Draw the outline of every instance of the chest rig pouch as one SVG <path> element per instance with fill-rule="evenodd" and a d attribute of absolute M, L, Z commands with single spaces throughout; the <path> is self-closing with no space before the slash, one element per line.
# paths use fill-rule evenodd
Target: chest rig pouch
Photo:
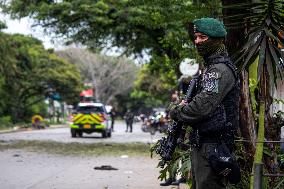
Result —
<path fill-rule="evenodd" d="M 223 105 L 219 105 L 210 115 L 208 118 L 203 120 L 204 121 L 199 122 L 194 126 L 193 127 L 194 129 L 189 138 L 190 144 L 197 148 L 200 148 L 201 143 L 208 142 L 219 142 L 223 133 L 223 132 L 227 126 L 225 110 Z"/>
<path fill-rule="evenodd" d="M 210 137 L 210 136 L 214 137 L 214 134 L 216 134 L 222 131 L 226 128 L 226 115 L 224 107 L 221 103 L 220 105 L 218 105 L 216 109 L 210 114 L 208 118 L 198 123 L 198 126 L 199 134 L 203 136 L 207 136 Z"/>
<path fill-rule="evenodd" d="M 218 133 L 226 128 L 226 113 L 224 105 L 222 103 L 217 106 L 214 111 L 204 119 L 203 119 L 197 123 L 196 124 L 195 128 L 199 130 L 199 134 L 203 136 L 205 135 L 209 135 L 211 136 L 215 134 L 213 133 Z M 199 93 L 203 91 L 208 91 L 217 92 L 218 90 L 218 84 L 217 79 L 219 78 L 218 73 L 206 73 L 206 71 L 203 75 L 202 79 L 200 78 L 199 80 L 197 92 Z M 214 59 L 210 61 L 211 65 L 225 61 L 223 56 L 220 57 L 217 57 Z"/>
<path fill-rule="evenodd" d="M 192 138 L 198 138 L 201 143 L 203 139 L 212 139 L 214 142 L 214 139 L 223 140 L 225 139 L 225 141 L 230 137 L 233 141 L 234 130 L 236 130 L 238 123 L 238 113 L 239 91 L 239 80 L 236 68 L 228 58 L 227 54 L 222 55 L 218 55 L 209 60 L 211 65 L 215 64 L 219 64 L 221 63 L 226 65 L 232 72 L 234 76 L 236 81 L 234 86 L 225 97 L 223 100 L 209 116 L 201 121 L 193 125 L 194 130 Z M 198 85 L 198 93 L 202 91 L 204 88 L 208 88 L 208 82 L 210 86 L 210 80 L 205 83 L 199 80 Z M 192 140 L 195 141 L 197 140 Z M 231 150 L 231 145 L 230 148 Z"/>

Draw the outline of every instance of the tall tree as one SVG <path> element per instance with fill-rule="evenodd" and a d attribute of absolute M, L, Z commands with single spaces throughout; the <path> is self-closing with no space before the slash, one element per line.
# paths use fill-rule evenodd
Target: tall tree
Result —
<path fill-rule="evenodd" d="M 45 0 L 31 1 L 14 0 L 10 1 L 4 0 L 0 0 L 3 11 L 10 14 L 14 18 L 21 18 L 26 16 L 30 16 L 36 21 L 36 25 L 41 25 L 48 32 L 53 32 L 59 36 L 64 37 L 67 43 L 80 43 L 93 49 L 99 49 L 110 45 L 118 47 L 124 50 L 123 54 L 140 56 L 144 51 L 148 53 L 153 57 L 165 57 L 170 59 L 171 64 L 162 66 L 153 65 L 153 69 L 157 72 L 162 68 L 162 71 L 174 69 L 178 78 L 180 76 L 178 65 L 181 60 L 189 55 L 193 46 L 188 39 L 185 23 L 201 15 L 207 14 L 214 9 L 213 3 L 208 6 L 204 5 L 196 6 L 189 0 L 169 0 L 165 1 L 161 0 L 130 0 L 132 1 L 119 0 L 115 1 L 111 0 L 103 0 L 93 1 L 89 0 L 73 1 L 49 1 Z M 158 61 L 153 61 L 149 64 L 154 64 Z"/>
<path fill-rule="evenodd" d="M 155 75 L 151 72 L 149 64 L 146 64 L 142 66 L 141 71 L 140 69 L 136 82 L 135 80 L 134 90 L 132 93 L 132 97 L 138 100 L 141 100 L 145 107 L 164 107 L 168 104 L 164 102 L 170 102 L 170 94 L 172 94 L 173 90 L 177 90 L 177 88 L 173 88 L 176 84 L 175 74 L 174 70 L 168 71 L 167 74 L 159 75 Z"/>
<path fill-rule="evenodd" d="M 241 163 L 242 169 L 246 169 L 251 172 L 251 167 L 255 150 L 255 145 L 254 141 L 256 140 L 256 128 L 255 117 L 253 113 L 249 89 L 249 76 L 247 70 L 242 70 L 240 76 L 241 83 L 240 88 L 241 88 L 240 101 L 240 136 L 249 141 L 244 144 L 245 153 L 247 154 Z M 226 38 L 226 44 L 228 52 L 231 56 L 235 54 L 245 43 L 245 38 L 247 34 L 249 20 L 245 17 L 235 15 L 243 15 L 248 13 L 248 10 L 240 8 L 241 7 L 235 8 L 239 4 L 244 4 L 250 2 L 247 0 L 237 1 L 233 0 L 229 1 L 224 0 L 222 1 L 223 9 L 223 21 L 226 26 L 228 31 L 228 35 Z M 248 177 L 244 173 L 245 176 L 243 178 Z M 245 188 L 248 186 L 244 186 Z"/>
<path fill-rule="evenodd" d="M 92 83 L 95 90 L 95 95 L 96 99 L 107 104 L 113 103 L 117 95 L 123 95 L 129 93 L 130 89 L 132 89 L 139 67 L 130 60 L 126 58 L 120 57 L 121 58 L 116 57 L 104 56 L 97 54 L 95 54 L 87 50 L 75 48 L 56 52 L 57 55 L 61 57 L 66 59 L 76 65 L 79 69 L 81 73 L 82 77 L 88 83 Z"/>
<path fill-rule="evenodd" d="M 5 110 L 3 110 L 3 115 L 11 115 L 14 122 L 21 121 L 29 117 L 29 110 L 32 105 L 36 103 L 43 102 L 44 99 L 51 96 L 56 93 L 60 94 L 62 100 L 69 103 L 73 103 L 78 97 L 82 85 L 80 76 L 74 65 L 60 59 L 54 54 L 44 49 L 42 42 L 34 38 L 17 34 L 13 35 L 6 34 L 1 32 L 0 37 L 1 42 L 0 49 L 2 49 L 0 52 L 2 58 L 0 61 L 0 68 L 1 78 L 3 82 L 1 86 L 0 91 L 5 99 Z"/>
<path fill-rule="evenodd" d="M 243 72 L 242 73 L 242 87 L 243 91 L 242 99 L 243 105 L 241 109 L 241 118 L 251 118 L 242 120 L 243 130 L 242 135 L 252 143 L 256 142 L 256 124 L 258 124 L 258 140 L 263 141 L 264 137 L 271 140 L 276 140 L 274 130 L 270 113 L 270 106 L 272 102 L 271 91 L 271 86 L 273 85 L 277 86 L 277 78 L 282 78 L 284 66 L 283 60 L 284 55 L 279 47 L 283 45 L 283 35 L 284 17 L 283 12 L 284 2 L 280 0 L 255 0 L 253 1 L 244 1 L 240 2 L 230 1 L 223 1 L 226 9 L 224 17 L 227 21 L 227 25 L 232 28 L 239 28 L 235 31 L 242 30 L 231 39 L 230 40 L 231 44 L 239 44 L 233 41 L 235 38 L 242 39 L 235 53 L 235 61 Z M 262 161 L 262 154 L 263 147 L 262 143 L 258 143 L 257 148 L 251 146 L 250 152 L 252 152 L 256 149 L 255 161 L 259 163 Z M 272 172 L 276 162 L 272 161 L 264 161 L 266 166 L 267 171 Z M 254 84 L 257 84 L 257 90 L 249 90 L 248 86 L 254 83 L 249 83 L 254 77 L 251 75 L 256 75 Z M 249 99 L 255 96 L 257 104 L 253 104 Z M 265 127 L 266 134 L 265 135 L 263 127 Z M 253 116 L 256 121 L 252 120 Z M 271 186 L 275 183 L 271 182 Z M 228 10 L 234 10 L 231 12 Z M 250 73 L 248 71 L 250 67 Z M 269 145 L 270 147 L 275 145 Z"/>
<path fill-rule="evenodd" d="M 216 14 L 216 7 L 220 6 L 219 0 L 212 1 L 208 4 L 201 3 L 196 5 L 190 0 L 142 0 L 132 0 L 128 1 L 122 0 L 105 0 L 93 1 L 89 0 L 73 1 L 48 1 L 44 0 L 32 1 L 11 0 L 13 1 L 1 0 L 1 5 L 3 12 L 10 14 L 14 18 L 22 18 L 28 16 L 35 20 L 35 25 L 39 25 L 43 27 L 47 33 L 49 32 L 65 39 L 67 43 L 79 43 L 95 51 L 103 48 L 112 47 L 118 47 L 123 50 L 123 54 L 127 55 L 142 56 L 146 53 L 151 58 L 147 69 L 156 77 L 161 76 L 163 82 L 169 85 L 161 84 L 168 89 L 163 89 L 164 93 L 161 95 L 159 91 L 151 90 L 151 94 L 156 97 L 160 101 L 165 99 L 170 88 L 176 88 L 177 82 L 181 75 L 179 68 L 179 64 L 185 57 L 196 58 L 196 53 L 190 40 L 187 33 L 187 23 L 195 18 L 202 16 L 200 15 Z M 134 96 L 144 98 L 145 96 L 137 95 L 135 92 Z M 174 75 L 168 76 L 168 73 L 172 73 L 174 69 Z M 150 88 L 146 91 L 149 95 Z"/>

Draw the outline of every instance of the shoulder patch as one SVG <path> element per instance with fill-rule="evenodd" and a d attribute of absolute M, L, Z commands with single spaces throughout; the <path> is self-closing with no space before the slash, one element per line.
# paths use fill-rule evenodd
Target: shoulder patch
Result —
<path fill-rule="evenodd" d="M 213 92 L 218 93 L 219 83 L 220 73 L 219 73 L 215 71 L 211 72 L 209 72 L 204 74 L 202 80 L 202 92 Z"/>
<path fill-rule="evenodd" d="M 220 78 L 220 73 L 219 73 L 215 71 L 211 72 L 209 72 L 204 74 L 203 77 L 203 79 L 216 79 Z"/>

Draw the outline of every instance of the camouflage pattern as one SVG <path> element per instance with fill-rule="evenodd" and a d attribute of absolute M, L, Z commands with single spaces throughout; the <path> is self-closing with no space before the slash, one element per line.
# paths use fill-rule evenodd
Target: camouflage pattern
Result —
<path fill-rule="evenodd" d="M 201 85 L 201 92 L 194 97 L 191 102 L 186 105 L 173 108 L 174 112 L 170 112 L 170 115 L 176 117 L 180 121 L 188 123 L 189 125 L 192 124 L 197 123 L 208 117 L 217 107 L 221 103 L 224 98 L 233 87 L 235 84 L 235 78 L 232 72 L 229 67 L 224 64 L 213 64 L 207 68 L 202 76 Z"/>
<path fill-rule="evenodd" d="M 227 125 L 226 122 L 226 114 L 224 120 L 224 108 L 223 103 L 225 98 L 231 95 L 231 91 L 236 87 L 236 78 L 234 73 L 228 65 L 226 65 L 229 61 L 227 54 L 220 54 L 218 55 L 214 55 L 206 59 L 207 63 L 204 72 L 201 76 L 197 94 L 192 100 L 192 101 L 185 105 L 172 107 L 170 112 L 170 116 L 194 128 L 190 138 L 192 146 L 191 145 L 192 151 L 192 170 L 193 182 L 192 189 L 216 188 L 221 189 L 226 187 L 227 180 L 213 171 L 208 162 L 208 153 L 221 139 L 221 135 L 225 134 L 226 130 L 222 128 Z"/>

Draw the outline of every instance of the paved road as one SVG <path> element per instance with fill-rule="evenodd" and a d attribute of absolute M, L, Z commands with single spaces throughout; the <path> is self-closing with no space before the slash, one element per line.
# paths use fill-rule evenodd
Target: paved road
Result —
<path fill-rule="evenodd" d="M 22 150 L 9 150 L 5 151 L 0 151 L 0 165 L 1 169 L 0 176 L 0 188 L 3 189 L 169 189 L 173 187 L 160 187 L 158 177 L 159 172 L 156 159 L 141 157 L 130 158 L 114 157 L 88 157 L 58 156 L 46 154 L 40 154 L 29 152 Z M 102 170 L 95 170 L 94 167 L 99 167 L 103 165 L 109 165 L 119 170 L 104 171 Z"/>
<path fill-rule="evenodd" d="M 40 154 L 19 149 L 8 149 L 10 150 L 0 151 L 0 166 L 2 171 L 0 173 L 0 188 L 7 189 L 173 189 L 177 189 L 177 186 L 160 187 L 158 178 L 159 174 L 159 169 L 157 168 L 158 160 L 154 158 L 146 157 L 127 157 L 127 153 L 125 156 L 101 157 L 84 157 L 64 156 L 48 154 Z M 59 128 L 52 128 L 48 129 L 5 133 L 0 133 L 0 141 L 23 140 L 48 140 L 62 142 L 66 143 L 71 142 L 92 143 L 101 142 L 143 142 L 145 143 L 154 142 L 163 135 L 157 133 L 153 137 L 148 133 L 141 132 L 141 123 L 135 123 L 133 133 L 125 133 L 125 124 L 121 121 L 117 121 L 115 125 L 115 131 L 111 138 L 101 138 L 101 135 L 97 133 L 91 134 L 84 134 L 82 138 L 71 138 L 70 133 L 70 129 L 64 125 Z M 119 170 L 108 171 L 94 170 L 95 166 L 109 165 Z M 187 185 L 180 185 L 179 189 L 185 189 Z"/>
<path fill-rule="evenodd" d="M 157 132 L 154 136 L 149 133 L 142 132 L 141 127 L 141 122 L 134 123 L 133 128 L 133 133 L 125 132 L 125 123 L 122 121 L 116 121 L 114 127 L 114 131 L 111 138 L 102 138 L 100 133 L 96 133 L 88 134 L 84 133 L 82 138 L 71 138 L 70 130 L 68 125 L 63 125 L 58 128 L 45 129 L 41 130 L 31 130 L 18 132 L 4 133 L 0 133 L 0 140 L 6 141 L 13 140 L 49 140 L 66 143 L 73 142 L 87 143 L 106 142 L 115 142 L 119 143 L 136 142 L 149 143 L 156 142 L 163 135 Z"/>

